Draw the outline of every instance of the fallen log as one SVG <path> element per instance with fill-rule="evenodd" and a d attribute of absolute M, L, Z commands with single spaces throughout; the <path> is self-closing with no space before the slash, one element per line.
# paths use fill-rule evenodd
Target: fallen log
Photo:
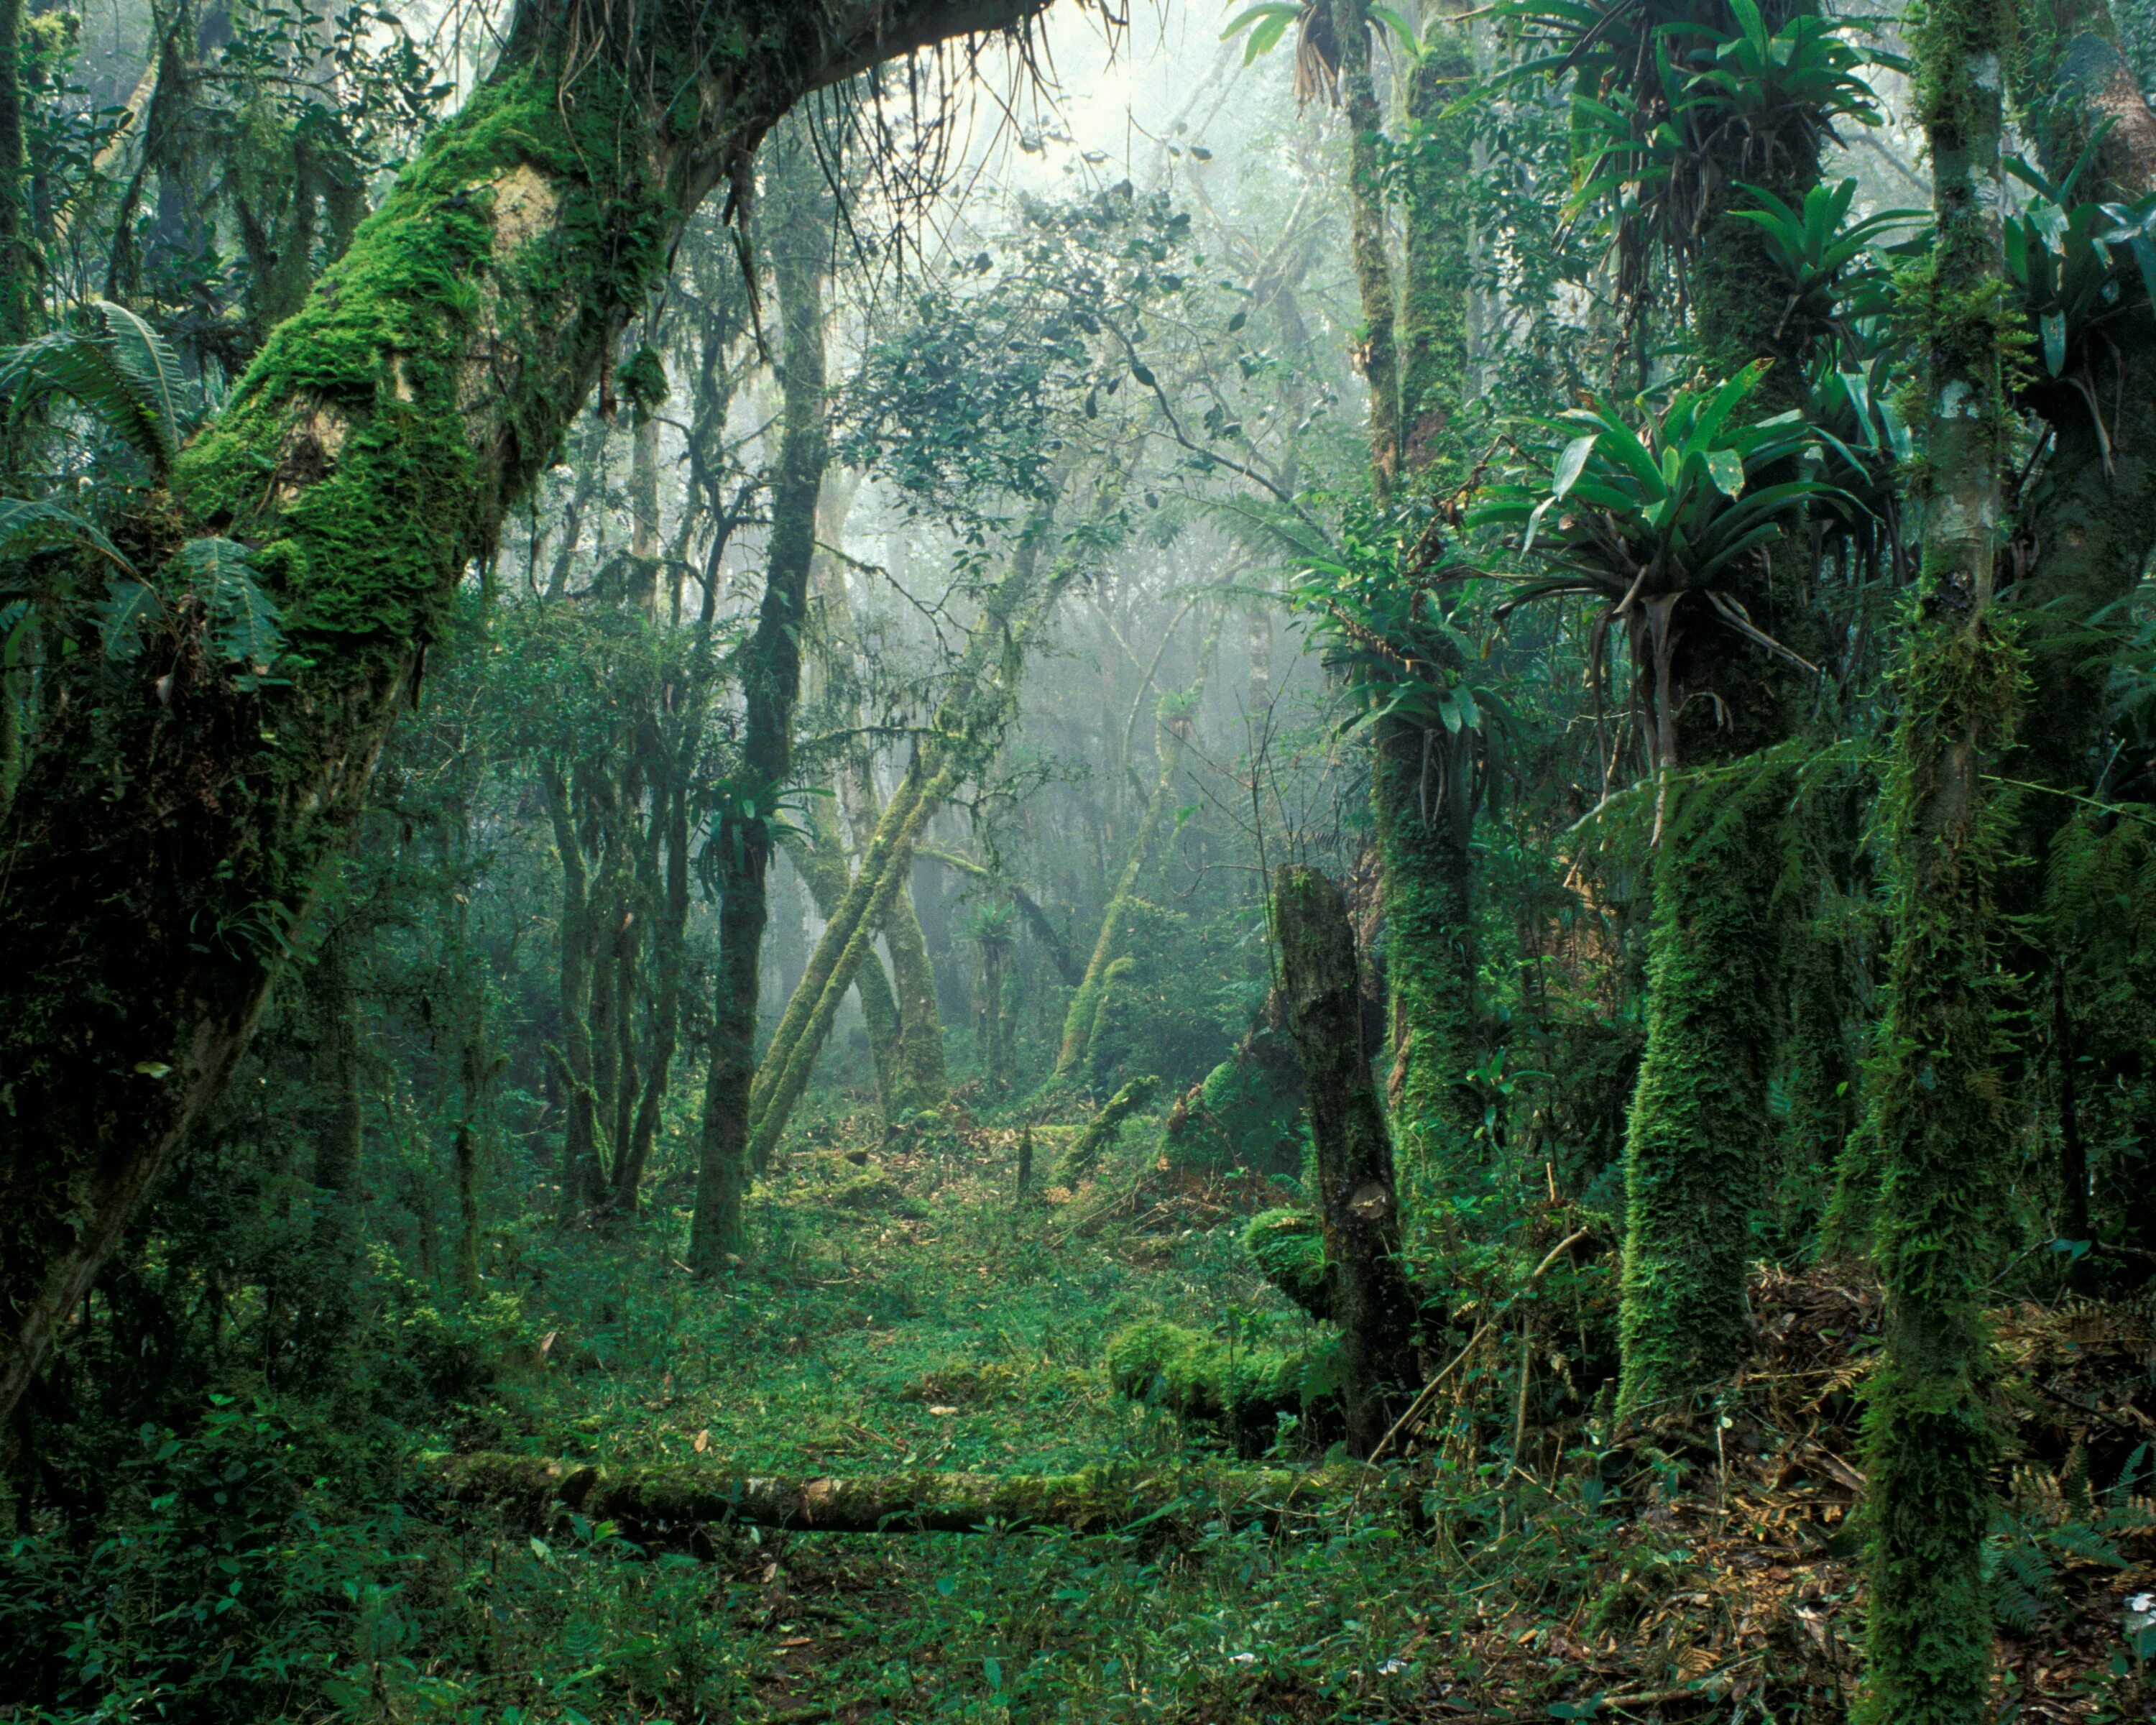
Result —
<path fill-rule="evenodd" d="M 455 1502 L 502 1507 L 519 1523 L 542 1529 L 565 1512 L 616 1524 L 635 1543 L 653 1548 L 694 1549 L 700 1530 L 728 1523 L 794 1532 L 864 1533 L 971 1532 L 1055 1527 L 1098 1533 L 1162 1523 L 1277 1526 L 1293 1517 L 1337 1508 L 1353 1497 L 1414 1512 L 1420 1496 L 1399 1475 L 1353 1465 L 1316 1471 L 1198 1467 L 1155 1471 L 1104 1468 L 1070 1474 L 1026 1476 L 911 1471 L 847 1478 L 757 1476 L 712 1464 L 648 1466 L 613 1469 L 545 1457 L 429 1453 L 416 1457 L 418 1471 L 439 1481 Z"/>

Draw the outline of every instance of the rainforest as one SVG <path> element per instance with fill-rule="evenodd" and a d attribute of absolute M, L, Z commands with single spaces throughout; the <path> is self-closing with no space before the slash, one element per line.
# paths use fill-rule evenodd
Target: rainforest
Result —
<path fill-rule="evenodd" d="M 0 0 L 0 1725 L 1995 1725 L 2156 1718 L 2156 4 L 2107 0 Z"/>

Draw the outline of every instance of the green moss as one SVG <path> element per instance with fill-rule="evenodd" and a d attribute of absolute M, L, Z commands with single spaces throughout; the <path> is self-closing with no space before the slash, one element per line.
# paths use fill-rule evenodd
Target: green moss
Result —
<path fill-rule="evenodd" d="M 1373 762 L 1373 805 L 1384 880 L 1386 977 L 1395 1051 L 1389 1087 L 1395 1166 L 1409 1251 L 1419 1260 L 1430 1251 L 1438 1218 L 1475 1183 L 1482 1160 L 1480 1099 L 1464 1078 L 1475 1063 L 1476 1041 L 1471 869 L 1466 822 L 1445 805 L 1446 776 L 1425 766 L 1425 737 L 1419 727 L 1388 720 L 1379 724 Z"/>
<path fill-rule="evenodd" d="M 2010 733 L 2023 686 L 2018 652 L 1989 630 L 1934 624 L 1912 629 L 1892 769 L 1881 804 L 1892 842 L 1893 943 L 1881 1042 L 1867 1076 L 1881 1174 L 1876 1230 L 1889 1312 L 1881 1367 L 1866 1385 L 1867 1519 L 1871 1536 L 1870 1686 L 1856 1717 L 1867 1725 L 1943 1725 L 1980 1717 L 1991 1701 L 1992 1622 L 1983 1557 L 1999 1443 L 1984 1394 L 1991 1366 L 1983 1309 L 1999 1261 L 2015 1142 L 2013 1099 L 2000 1068 L 2005 1004 L 1996 962 L 1993 884 L 2010 813 L 1986 787 L 1979 767 Z"/>
<path fill-rule="evenodd" d="M 1768 1076 L 1776 1038 L 1777 978 L 1768 918 L 1773 884 L 1780 865 L 1772 827 L 1787 802 L 1789 768 L 1772 759 L 1743 762 L 1672 789 L 1668 819 L 1656 861 L 1647 1042 L 1628 1127 L 1625 1157 L 1627 1230 L 1622 1274 L 1620 1415 L 1638 1415 L 1682 1402 L 1733 1372 L 1748 1343 L 1744 1286 L 1753 1213 L 1763 1199 Z"/>
<path fill-rule="evenodd" d="M 1148 1104 L 1158 1092 L 1161 1082 L 1157 1076 L 1146 1075 L 1127 1082 L 1104 1106 L 1098 1115 L 1073 1142 L 1059 1163 L 1056 1175 L 1058 1183 L 1074 1188 L 1093 1172 L 1105 1153 L 1111 1147 L 1127 1118 Z"/>
<path fill-rule="evenodd" d="M 1332 1288 L 1325 1258 L 1322 1221 L 1314 1214 L 1299 1209 L 1276 1209 L 1259 1213 L 1250 1219 L 1242 1234 L 1242 1245 L 1262 1276 L 1285 1296 L 1313 1317 L 1324 1321 L 1332 1316 Z"/>
<path fill-rule="evenodd" d="M 1164 1321 L 1147 1320 L 1130 1326 L 1110 1339 L 1106 1357 L 1112 1384 L 1120 1394 L 1167 1408 L 1186 1420 L 1217 1429 L 1244 1454 L 1261 1453 L 1276 1440 L 1283 1415 L 1314 1422 L 1322 1432 L 1336 1426 L 1339 1418 L 1340 1378 L 1337 1343 L 1323 1343 L 1306 1353 L 1235 1348 Z"/>
<path fill-rule="evenodd" d="M 486 84 L 408 169 L 303 310 L 274 331 L 218 420 L 179 458 L 174 493 L 206 527 L 249 541 L 300 648 L 328 635 L 403 646 L 434 631 L 454 575 L 490 538 L 495 511 L 546 458 L 588 381 L 588 369 L 619 305 L 632 301 L 661 266 L 668 213 L 663 193 L 627 170 L 603 187 L 589 180 L 585 134 L 620 105 L 605 101 L 600 77 L 567 119 L 547 70 L 524 67 Z M 475 449 L 467 426 L 474 342 L 492 336 L 516 361 L 489 407 L 503 418 L 504 447 Z M 506 176 L 530 174 L 536 198 L 556 201 L 521 244 L 496 253 L 497 222 L 523 213 L 495 208 Z M 337 663 L 363 670 L 365 655 L 343 652 Z M 481 475 L 482 459 L 502 461 L 500 476 Z"/>

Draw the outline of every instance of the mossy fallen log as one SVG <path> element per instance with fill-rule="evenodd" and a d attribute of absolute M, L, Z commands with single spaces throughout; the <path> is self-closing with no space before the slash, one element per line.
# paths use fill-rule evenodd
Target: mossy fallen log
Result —
<path fill-rule="evenodd" d="M 501 1507 L 518 1524 L 542 1528 L 566 1512 L 618 1525 L 627 1537 L 649 1549 L 696 1549 L 701 1530 L 729 1523 L 799 1532 L 911 1533 L 1055 1528 L 1101 1533 L 1143 1524 L 1268 1526 L 1337 1507 L 1359 1495 L 1373 1506 L 1414 1509 L 1419 1497 L 1396 1476 L 1357 1466 L 1315 1471 L 1237 1468 L 1095 1469 L 1067 1475 L 999 1475 L 916 1471 L 842 1478 L 753 1475 L 716 1463 L 605 1468 L 546 1457 L 430 1453 L 415 1458 L 418 1471 L 439 1481 L 455 1502 Z"/>

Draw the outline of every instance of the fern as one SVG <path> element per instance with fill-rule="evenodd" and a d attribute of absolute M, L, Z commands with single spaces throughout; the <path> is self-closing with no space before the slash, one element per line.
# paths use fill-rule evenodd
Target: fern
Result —
<path fill-rule="evenodd" d="M 281 614 L 275 601 L 254 578 L 248 547 L 233 540 L 213 537 L 190 541 L 173 559 L 202 602 L 211 626 L 213 642 L 228 661 L 249 667 L 241 686 L 255 687 L 287 656 L 288 644 L 281 629 Z"/>
<path fill-rule="evenodd" d="M 181 374 L 177 357 L 168 344 L 136 313 L 109 301 L 98 301 L 100 332 L 57 331 L 0 352 L 0 387 L 23 397 L 52 392 L 68 395 L 96 416 L 141 455 L 157 481 L 166 478 L 193 409 L 193 393 Z"/>
<path fill-rule="evenodd" d="M 139 580 L 116 577 L 109 584 L 106 598 L 99 608 L 99 626 L 105 656 L 117 662 L 131 662 L 142 650 L 144 629 L 163 615 L 164 605 L 153 588 Z"/>
<path fill-rule="evenodd" d="M 132 574 L 131 566 L 101 531 L 83 516 L 52 502 L 0 497 L 0 556 L 36 548 L 40 543 L 73 542 L 105 557 L 123 571 Z"/>

